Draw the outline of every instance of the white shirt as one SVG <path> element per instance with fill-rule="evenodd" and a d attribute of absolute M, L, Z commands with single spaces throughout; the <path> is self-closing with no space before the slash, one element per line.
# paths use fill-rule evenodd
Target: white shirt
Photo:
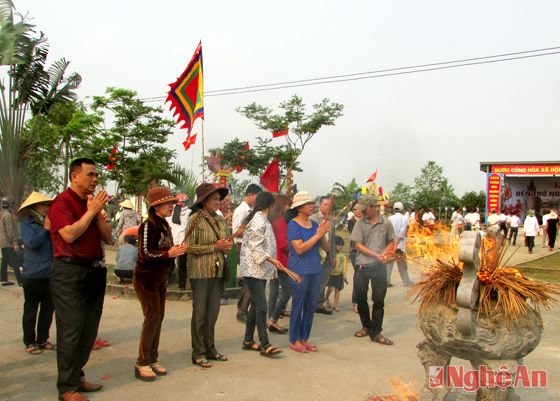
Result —
<path fill-rule="evenodd" d="M 276 242 L 272 227 L 266 216 L 259 210 L 248 224 L 244 232 L 240 254 L 241 275 L 244 277 L 253 277 L 259 279 L 266 280 L 276 278 L 276 268 L 270 263 L 265 260 L 269 257 L 276 259 L 277 255 Z"/>
<path fill-rule="evenodd" d="M 511 228 L 518 228 L 520 223 L 520 219 L 517 215 L 513 215 L 509 217 L 510 225 Z"/>
<path fill-rule="evenodd" d="M 524 223 L 524 228 L 525 236 L 536 236 L 539 230 L 539 226 L 537 218 L 534 216 L 527 216 Z"/>
<path fill-rule="evenodd" d="M 188 217 L 191 211 L 187 206 L 182 206 L 180 214 L 180 224 L 176 224 L 172 222 L 172 216 L 166 217 L 166 221 L 167 221 L 172 231 L 174 245 L 179 245 L 185 241 L 185 231 L 187 223 Z"/>
<path fill-rule="evenodd" d="M 242 224 L 244 220 L 249 214 L 252 209 L 250 207 L 245 201 L 242 201 L 238 207 L 234 210 L 232 218 L 232 232 L 235 233 Z M 241 244 L 242 242 L 242 238 L 235 238 L 233 242 Z"/>
<path fill-rule="evenodd" d="M 434 224 L 435 222 L 435 217 L 433 213 L 429 211 L 423 214 L 422 219 L 423 222 L 429 224 Z"/>
<path fill-rule="evenodd" d="M 395 242 L 399 241 L 397 245 L 397 248 L 404 252 L 405 250 L 405 245 L 406 235 L 408 224 L 408 220 L 401 212 L 396 212 L 395 214 L 389 217 L 389 221 L 392 223 L 394 231 L 395 238 Z"/>

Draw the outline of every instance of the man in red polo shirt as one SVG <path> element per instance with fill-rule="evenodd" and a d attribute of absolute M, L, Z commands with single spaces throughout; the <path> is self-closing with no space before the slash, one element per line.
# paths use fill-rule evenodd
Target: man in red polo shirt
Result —
<path fill-rule="evenodd" d="M 101 242 L 113 243 L 111 229 L 105 218 L 103 208 L 109 198 L 107 193 L 103 190 L 94 195 L 98 179 L 97 170 L 93 159 L 79 158 L 70 163 L 70 188 L 58 195 L 53 202 L 48 217 L 51 222 L 51 234 L 55 259 L 51 275 L 51 290 L 56 313 L 57 335 L 57 356 L 59 401 L 87 401 L 80 392 L 90 392 L 100 390 L 103 386 L 86 381 L 82 368 L 86 364 L 95 341 L 101 316 L 106 284 L 106 271 L 103 261 L 103 251 Z"/>

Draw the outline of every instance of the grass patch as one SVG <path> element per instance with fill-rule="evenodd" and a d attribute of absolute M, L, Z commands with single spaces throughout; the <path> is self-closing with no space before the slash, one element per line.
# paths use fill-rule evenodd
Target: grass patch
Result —
<path fill-rule="evenodd" d="M 516 266 L 527 276 L 541 281 L 560 283 L 560 253 L 556 252 L 548 256 Z"/>

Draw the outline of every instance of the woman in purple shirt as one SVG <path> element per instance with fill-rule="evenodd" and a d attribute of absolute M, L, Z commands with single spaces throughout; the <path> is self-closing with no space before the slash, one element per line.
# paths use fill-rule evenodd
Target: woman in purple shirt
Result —
<path fill-rule="evenodd" d="M 291 349 L 298 352 L 318 351 L 317 347 L 308 342 L 311 330 L 315 308 L 319 294 L 322 274 L 321 260 L 319 254 L 321 244 L 325 249 L 329 249 L 325 237 L 329 230 L 329 225 L 326 221 L 320 224 L 308 219 L 313 214 L 314 204 L 313 199 L 308 192 L 302 191 L 295 195 L 290 209 L 285 218 L 289 221 L 287 231 L 290 253 L 288 263 L 289 268 L 299 274 L 302 279 L 301 283 L 291 282 L 292 300 L 292 308 L 290 316 L 290 327 L 289 340 Z"/>

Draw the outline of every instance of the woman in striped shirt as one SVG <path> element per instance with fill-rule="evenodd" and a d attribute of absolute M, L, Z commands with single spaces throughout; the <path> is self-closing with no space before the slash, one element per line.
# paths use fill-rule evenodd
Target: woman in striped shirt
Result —
<path fill-rule="evenodd" d="M 216 350 L 214 342 L 214 331 L 220 308 L 220 297 L 224 289 L 224 279 L 227 274 L 226 258 L 225 254 L 231 249 L 232 241 L 227 239 L 226 224 L 225 220 L 216 213 L 220 205 L 220 201 L 224 199 L 228 192 L 227 188 L 216 188 L 213 184 L 205 183 L 196 188 L 197 197 L 187 224 L 185 241 L 188 250 L 187 267 L 193 293 L 193 311 L 191 321 L 192 363 L 203 368 L 208 368 L 212 366 L 208 360 L 227 361 L 227 357 Z"/>

